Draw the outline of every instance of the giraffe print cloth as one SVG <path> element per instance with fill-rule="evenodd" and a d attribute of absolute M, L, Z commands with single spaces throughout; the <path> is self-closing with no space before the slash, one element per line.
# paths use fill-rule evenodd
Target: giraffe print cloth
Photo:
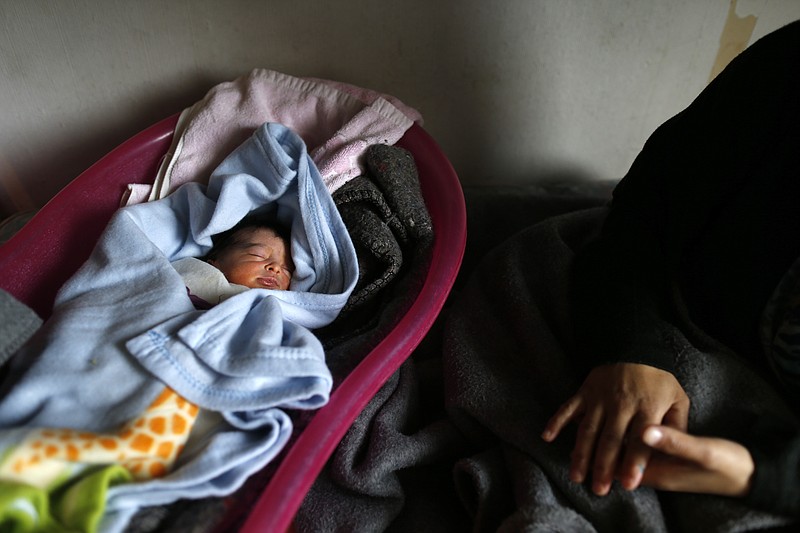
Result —
<path fill-rule="evenodd" d="M 171 469 L 177 457 L 184 446 L 199 412 L 198 407 L 181 397 L 166 386 L 163 391 L 141 416 L 128 423 L 118 433 L 102 434 L 65 429 L 33 429 L 18 446 L 8 454 L 0 465 L 0 480 L 24 483 L 40 488 L 47 488 L 61 481 L 72 472 L 80 471 L 79 465 L 122 465 L 137 481 L 162 477 Z"/>

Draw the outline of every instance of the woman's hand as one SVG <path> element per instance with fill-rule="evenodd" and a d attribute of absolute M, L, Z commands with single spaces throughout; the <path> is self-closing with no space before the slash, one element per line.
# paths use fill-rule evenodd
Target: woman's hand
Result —
<path fill-rule="evenodd" d="M 754 466 L 752 457 L 746 448 L 735 442 L 718 438 L 695 437 L 677 429 L 660 426 L 651 426 L 646 429 L 642 437 L 642 441 L 658 453 L 653 454 L 643 475 L 642 484 L 662 490 L 670 491 L 704 493 L 740 497 L 749 493 Z"/>
<path fill-rule="evenodd" d="M 579 422 L 576 441 L 571 457 L 570 478 L 580 484 L 586 479 L 592 461 L 592 491 L 598 495 L 606 495 L 616 474 L 625 489 L 632 490 L 639 486 L 652 450 L 642 442 L 640 438 L 645 428 L 654 424 L 661 424 L 683 430 L 687 427 L 689 400 L 683 389 L 671 373 L 646 365 L 631 363 L 621 363 L 599 366 L 592 370 L 577 393 L 563 404 L 548 422 L 542 435 L 543 440 L 552 442 L 569 422 Z"/>

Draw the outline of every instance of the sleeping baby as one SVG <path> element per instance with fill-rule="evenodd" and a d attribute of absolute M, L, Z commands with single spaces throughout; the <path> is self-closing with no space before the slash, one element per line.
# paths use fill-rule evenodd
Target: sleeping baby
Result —
<path fill-rule="evenodd" d="M 5 509 L 26 509 L 24 520 L 39 524 L 56 522 L 78 531 L 121 531 L 140 507 L 230 494 L 277 456 L 292 435 L 292 421 L 286 409 L 316 409 L 328 402 L 333 382 L 322 344 L 312 332 L 333 322 L 357 283 L 358 265 L 353 242 L 300 136 L 280 124 L 266 123 L 219 165 L 205 184 L 190 181 L 163 199 L 119 209 L 112 217 L 86 263 L 59 289 L 50 318 L 16 355 L 0 396 L 0 518 L 4 520 L 2 501 L 13 503 Z"/>
<path fill-rule="evenodd" d="M 295 266 L 292 261 L 289 230 L 268 215 L 249 215 L 234 227 L 213 237 L 214 246 L 202 260 L 190 257 L 175 261 L 171 264 L 183 278 L 196 307 L 203 309 L 250 288 L 257 288 L 288 291 Z"/>
<path fill-rule="evenodd" d="M 88 465 L 120 465 L 135 479 L 149 479 L 161 477 L 170 471 L 180 451 L 185 445 L 201 410 L 170 389 L 166 388 L 142 415 L 134 419 L 117 432 L 111 433 L 80 432 L 67 429 L 38 429 L 30 432 L 24 441 L 0 462 L 0 480 L 22 482 L 44 488 L 66 477 L 75 476 Z M 252 288 L 288 291 L 294 267 L 291 257 L 289 231 L 270 216 L 250 214 L 232 228 L 213 237 L 214 246 L 203 259 L 185 258 L 172 263 L 183 277 L 196 308 L 207 309 L 226 298 Z M 123 470 L 112 469 L 105 471 L 122 481 L 130 480 Z"/>

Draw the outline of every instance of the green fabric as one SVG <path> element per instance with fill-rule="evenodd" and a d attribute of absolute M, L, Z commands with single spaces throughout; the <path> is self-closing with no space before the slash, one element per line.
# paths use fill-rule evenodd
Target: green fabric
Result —
<path fill-rule="evenodd" d="M 0 533 L 21 533 L 57 531 L 49 516 L 49 503 L 47 494 L 41 489 L 13 482 L 0 481 Z"/>
<path fill-rule="evenodd" d="M 54 533 L 95 532 L 105 511 L 107 490 L 110 486 L 131 481 L 132 477 L 126 469 L 118 465 L 112 465 L 90 470 L 79 478 L 66 483 L 50 493 L 46 490 L 14 482 L 0 481 L 0 533 Z"/>
<path fill-rule="evenodd" d="M 106 494 L 109 486 L 131 481 L 132 477 L 124 467 L 117 465 L 111 465 L 94 471 L 56 492 L 52 500 L 53 514 L 62 523 L 67 527 L 80 531 L 95 532 L 105 510 Z"/>

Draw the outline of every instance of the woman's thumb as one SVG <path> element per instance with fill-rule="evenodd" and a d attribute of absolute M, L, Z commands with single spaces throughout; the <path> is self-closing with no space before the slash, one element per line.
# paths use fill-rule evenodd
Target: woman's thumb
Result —
<path fill-rule="evenodd" d="M 669 427 L 663 426 L 651 426 L 646 428 L 642 436 L 643 442 L 649 446 L 661 452 L 689 459 L 691 454 L 691 436 Z"/>
<path fill-rule="evenodd" d="M 646 428 L 642 436 L 643 441 L 648 445 L 655 448 L 660 448 L 660 445 L 663 445 L 664 439 L 664 432 L 662 427 L 658 426 L 651 426 Z"/>

